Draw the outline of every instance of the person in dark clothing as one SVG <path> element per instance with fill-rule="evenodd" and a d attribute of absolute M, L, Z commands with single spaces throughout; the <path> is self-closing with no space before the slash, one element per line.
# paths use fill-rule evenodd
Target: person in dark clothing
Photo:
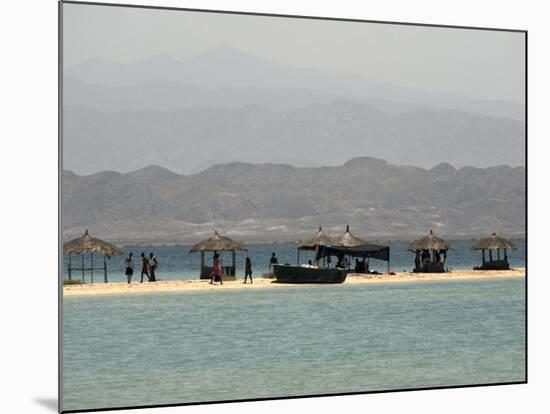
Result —
<path fill-rule="evenodd" d="M 150 282 L 155 282 L 156 280 L 155 272 L 158 264 L 156 256 L 151 252 L 149 256 L 149 260 L 148 262 L 149 266 L 149 270 Z"/>
<path fill-rule="evenodd" d="M 276 256 L 275 252 L 273 252 L 271 257 L 270 260 L 269 265 L 269 269 L 272 269 L 272 267 L 274 264 L 278 264 L 278 260 Z"/>
<path fill-rule="evenodd" d="M 252 266 L 251 259 L 248 257 L 246 257 L 245 262 L 245 275 L 244 282 L 242 283 L 246 284 L 247 280 L 247 277 L 250 277 L 250 281 L 251 285 L 253 283 L 252 274 Z"/>
<path fill-rule="evenodd" d="M 422 252 L 422 262 L 423 266 L 426 266 L 429 262 L 430 264 L 430 255 L 429 250 L 425 249 Z"/>
<path fill-rule="evenodd" d="M 133 253 L 130 252 L 128 256 L 125 260 L 125 274 L 127 277 L 128 284 L 130 284 L 133 273 Z"/>
<path fill-rule="evenodd" d="M 364 273 L 368 274 L 369 272 L 369 259 L 367 258 L 363 258 L 361 265 L 362 265 L 362 273 Z"/>
<path fill-rule="evenodd" d="M 141 255 L 142 261 L 141 279 L 140 283 L 143 283 L 143 279 L 144 273 L 147 277 L 148 281 L 151 281 L 149 274 L 149 263 L 148 259 L 142 251 Z"/>
<path fill-rule="evenodd" d="M 214 253 L 214 259 L 213 270 L 211 275 L 211 279 L 209 283 L 212 284 L 216 281 L 220 280 L 220 284 L 223 284 L 222 272 L 221 263 L 221 259 L 218 253 Z"/>

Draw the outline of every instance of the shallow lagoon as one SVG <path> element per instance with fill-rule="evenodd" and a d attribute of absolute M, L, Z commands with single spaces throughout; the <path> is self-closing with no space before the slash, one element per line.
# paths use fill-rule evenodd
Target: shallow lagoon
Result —
<path fill-rule="evenodd" d="M 64 301 L 64 410 L 74 409 L 193 402 L 439 386 L 523 381 L 525 376 L 525 294 L 523 278 L 429 282 L 413 282 L 359 286 L 345 285 L 232 291 L 175 293 L 116 296 L 68 297 Z"/>

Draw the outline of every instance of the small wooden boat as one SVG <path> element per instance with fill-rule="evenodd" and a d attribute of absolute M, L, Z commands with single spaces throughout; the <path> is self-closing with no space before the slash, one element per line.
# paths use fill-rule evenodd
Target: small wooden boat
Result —
<path fill-rule="evenodd" d="M 342 283 L 345 281 L 348 271 L 347 269 L 333 268 L 323 268 L 307 267 L 288 265 L 281 265 L 277 264 L 273 266 L 274 274 L 277 282 L 284 283 Z"/>

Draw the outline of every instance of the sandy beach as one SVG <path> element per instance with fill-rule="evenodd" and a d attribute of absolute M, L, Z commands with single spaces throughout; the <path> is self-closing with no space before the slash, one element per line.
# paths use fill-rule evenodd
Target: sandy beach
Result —
<path fill-rule="evenodd" d="M 130 284 L 120 282 L 112 283 L 102 283 L 64 286 L 63 292 L 65 296 L 89 295 L 147 293 L 162 292 L 176 292 L 206 290 L 215 291 L 239 289 L 275 288 L 288 287 L 297 288 L 314 285 L 306 284 L 293 284 L 275 283 L 274 279 L 260 278 L 255 278 L 253 284 L 243 284 L 242 279 L 235 281 L 227 281 L 222 284 L 211 285 L 208 280 L 180 280 L 158 281 L 153 283 L 143 282 L 145 283 L 134 282 Z M 424 281 L 440 281 L 470 279 L 525 277 L 525 268 L 517 268 L 507 271 L 488 271 L 456 270 L 452 272 L 439 274 L 398 272 L 394 275 L 370 275 L 349 273 L 344 284 L 397 283 Z"/>

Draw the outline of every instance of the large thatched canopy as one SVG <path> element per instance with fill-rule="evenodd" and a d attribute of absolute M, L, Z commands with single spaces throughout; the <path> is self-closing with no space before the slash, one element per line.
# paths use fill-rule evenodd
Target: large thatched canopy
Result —
<path fill-rule="evenodd" d="M 389 262 L 390 258 L 390 250 L 388 246 L 383 246 L 371 244 L 365 244 L 363 245 L 350 247 L 334 246 L 321 245 L 316 251 L 316 255 L 315 259 L 318 261 L 322 258 L 329 256 L 339 256 L 346 255 L 354 257 L 372 258 Z"/>
<path fill-rule="evenodd" d="M 348 247 L 352 247 L 359 246 L 367 244 L 366 241 L 363 240 L 355 236 L 351 233 L 349 229 L 349 224 L 348 226 L 347 224 L 345 233 L 342 234 L 339 238 L 334 241 L 334 246 Z"/>
<path fill-rule="evenodd" d="M 90 236 L 86 228 L 85 235 L 65 243 L 63 247 L 63 254 L 66 255 L 72 253 L 80 254 L 85 253 L 100 253 L 109 258 L 110 259 L 114 254 L 121 255 L 123 254 L 123 250 L 113 244 Z"/>
<path fill-rule="evenodd" d="M 214 236 L 206 240 L 204 240 L 194 245 L 188 253 L 211 251 L 234 251 L 236 250 L 245 251 L 249 250 L 242 243 L 235 241 L 227 237 L 222 236 L 215 230 Z"/>
<path fill-rule="evenodd" d="M 318 231 L 314 236 L 314 237 L 306 241 L 297 247 L 300 250 L 314 250 L 320 245 L 326 244 L 330 244 L 334 241 L 323 231 L 320 225 Z"/>
<path fill-rule="evenodd" d="M 478 242 L 471 247 L 472 250 L 481 250 L 488 249 L 486 250 L 507 249 L 516 249 L 516 246 L 512 242 L 505 239 L 497 236 L 496 233 L 492 233 L 492 234 L 489 238 L 483 239 Z"/>
<path fill-rule="evenodd" d="M 408 248 L 409 251 L 415 252 L 419 250 L 445 250 L 452 249 L 449 243 L 442 239 L 434 235 L 432 230 L 430 230 L 430 233 L 426 236 L 418 240 L 411 244 Z"/>

